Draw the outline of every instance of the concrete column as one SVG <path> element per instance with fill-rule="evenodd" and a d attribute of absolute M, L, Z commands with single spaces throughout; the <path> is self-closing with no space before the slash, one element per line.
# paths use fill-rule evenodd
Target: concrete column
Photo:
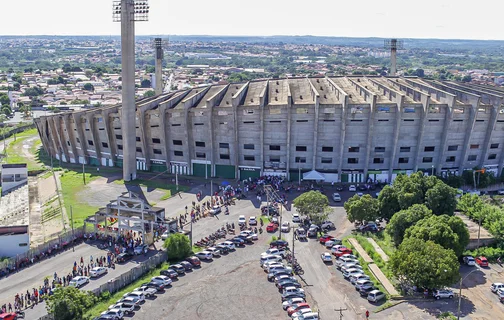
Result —
<path fill-rule="evenodd" d="M 441 171 L 442 167 L 442 165 L 445 161 L 445 156 L 447 151 L 446 148 L 446 144 L 449 130 L 452 122 L 453 114 L 453 109 L 455 105 L 455 99 L 452 99 L 452 103 L 448 105 L 447 104 L 444 125 L 441 140 L 440 149 L 438 152 L 439 156 L 435 166 L 436 172 L 439 175 Z"/>
<path fill-rule="evenodd" d="M 155 50 L 157 51 L 155 63 L 155 91 L 156 95 L 159 95 L 163 93 L 163 89 L 162 68 L 162 63 L 163 55 L 162 51 L 163 51 L 160 47 Z M 158 52 L 161 51 L 161 53 Z"/>
<path fill-rule="evenodd" d="M 377 97 L 376 95 L 372 95 L 370 106 L 370 112 L 368 124 L 368 135 L 367 140 L 366 155 L 364 167 L 364 181 L 367 181 L 367 173 L 369 168 L 370 156 L 373 145 L 374 123 L 376 108 L 376 101 Z"/>
<path fill-rule="evenodd" d="M 419 164 L 420 162 L 419 157 L 422 153 L 421 149 L 423 142 L 423 137 L 425 128 L 425 124 L 427 121 L 428 114 L 428 110 L 430 103 L 430 96 L 424 95 L 422 95 L 421 98 L 423 108 L 422 109 L 421 122 L 419 130 L 418 141 L 414 159 L 415 159 L 414 172 L 418 171 Z"/>
<path fill-rule="evenodd" d="M 187 136 L 187 140 L 186 142 L 187 148 L 185 148 L 186 153 L 187 153 L 185 157 L 187 163 L 189 167 L 187 171 L 189 175 L 193 175 L 193 167 L 191 161 L 194 151 L 195 146 L 194 145 L 193 130 L 192 119 L 188 119 L 192 116 L 190 115 L 189 108 L 185 107 L 184 112 L 185 124 Z"/>
<path fill-rule="evenodd" d="M 69 158 L 70 158 L 66 141 L 66 137 L 63 132 L 63 116 L 59 117 L 60 116 L 55 116 L 54 118 L 53 116 L 54 124 L 58 136 L 58 140 L 60 145 L 61 156 L 65 155 L 65 161 L 63 162 L 70 162 Z"/>
<path fill-rule="evenodd" d="M 95 122 L 94 115 L 95 114 L 86 114 L 87 120 L 89 124 L 90 130 L 92 137 L 95 149 L 96 155 L 97 160 L 101 163 L 101 156 L 102 158 L 101 151 L 101 142 L 99 138 Z"/>
<path fill-rule="evenodd" d="M 121 41 L 122 63 L 122 114 L 121 118 L 123 142 L 123 179 L 126 181 L 135 180 L 137 175 L 136 166 L 136 128 L 135 83 L 135 31 L 133 18 L 134 10 L 134 1 L 130 0 L 121 0 Z"/>
<path fill-rule="evenodd" d="M 390 75 L 392 76 L 396 76 L 397 64 L 396 59 L 397 53 L 397 49 L 393 48 L 391 50 L 391 66 L 390 71 L 391 69 Z M 394 38 L 393 40 L 395 40 Z"/>
<path fill-rule="evenodd" d="M 341 121 L 340 145 L 339 151 L 338 172 L 338 181 L 341 182 L 342 180 L 342 173 L 344 157 L 343 158 L 344 152 L 344 145 L 346 133 L 346 127 L 348 99 L 348 95 L 343 95 L 344 99 L 342 104 Z"/>
<path fill-rule="evenodd" d="M 114 131 L 112 126 L 111 125 L 112 119 L 110 116 L 110 112 L 103 109 L 102 108 L 101 114 L 103 118 L 105 131 L 107 137 L 110 150 L 111 151 L 110 158 L 115 165 L 116 160 L 117 148 L 115 140 Z"/>
<path fill-rule="evenodd" d="M 290 181 L 290 174 L 291 152 L 291 141 L 292 111 L 292 97 L 289 84 L 287 82 L 287 139 L 286 143 L 287 153 L 286 170 L 288 174 L 288 178 Z M 299 166 L 301 166 L 301 163 L 299 163 Z M 289 80 L 284 80 L 287 81 Z"/>
<path fill-rule="evenodd" d="M 87 150 L 87 141 L 85 137 L 82 125 L 83 114 L 81 112 L 80 114 L 72 113 L 72 114 L 74 118 L 74 123 L 77 130 L 77 134 L 80 141 L 81 150 L 82 152 L 83 162 L 86 163 L 89 158 L 89 154 Z M 77 161 L 79 163 L 78 158 Z"/>
<path fill-rule="evenodd" d="M 388 176 L 388 182 L 391 182 L 392 180 L 393 171 L 396 159 L 398 144 L 399 137 L 402 120 L 403 106 L 404 100 L 404 96 L 401 95 L 397 100 L 397 107 L 394 132 L 394 139 L 392 151 L 389 165 Z"/>
<path fill-rule="evenodd" d="M 158 109 L 159 111 L 160 126 L 162 135 L 163 143 L 165 150 L 166 169 L 170 171 L 170 161 L 171 157 L 169 143 L 169 138 L 168 133 L 167 126 L 170 126 L 170 124 L 166 119 L 167 116 L 166 111 L 167 107 L 164 105 L 160 105 Z"/>
<path fill-rule="evenodd" d="M 316 170 L 316 164 L 318 149 L 318 137 L 319 117 L 319 97 L 317 94 L 315 97 L 315 104 L 314 108 L 315 108 L 314 121 L 314 125 L 313 146 L 313 151 L 312 166 L 312 170 Z"/>
<path fill-rule="evenodd" d="M 261 172 L 264 172 L 264 160 L 265 162 L 264 155 L 264 129 L 265 131 L 264 118 L 265 106 L 261 102 L 259 106 L 260 110 L 260 150 L 261 168 Z"/>
<path fill-rule="evenodd" d="M 471 105 L 470 110 L 469 124 L 468 125 L 465 132 L 463 150 L 461 158 L 459 161 L 459 175 L 461 175 L 468 162 L 467 159 L 467 155 L 471 138 L 475 123 L 477 117 L 476 117 L 480 101 L 478 98 L 476 105 Z"/>
<path fill-rule="evenodd" d="M 70 115 L 66 115 L 63 117 L 65 128 L 66 128 L 68 137 L 69 137 L 70 145 L 75 163 L 78 163 L 78 153 L 76 147 L 76 141 L 74 131 L 71 126 L 69 122 L 70 122 L 70 118 L 69 120 Z M 67 160 L 70 162 L 70 159 Z"/>
<path fill-rule="evenodd" d="M 55 118 L 53 115 L 48 122 L 49 129 L 51 134 L 52 138 L 53 153 L 56 157 L 57 154 L 61 161 L 61 158 L 62 151 L 61 148 L 61 143 L 59 135 L 56 129 Z"/>
<path fill-rule="evenodd" d="M 150 161 L 149 146 L 150 134 L 148 134 L 150 131 L 150 119 L 145 119 L 150 115 L 146 115 L 146 114 L 145 110 L 140 110 L 139 113 L 139 124 L 142 148 L 142 157 L 145 158 L 147 171 L 151 170 L 150 169 Z"/>
<path fill-rule="evenodd" d="M 500 102 L 498 105 L 493 105 L 491 110 L 491 114 L 489 119 L 489 123 L 487 129 L 483 146 L 482 145 L 483 150 L 481 154 L 480 162 L 479 166 L 482 167 L 487 158 L 489 153 L 491 137 L 495 127 L 498 116 L 498 110 L 500 106 Z"/>

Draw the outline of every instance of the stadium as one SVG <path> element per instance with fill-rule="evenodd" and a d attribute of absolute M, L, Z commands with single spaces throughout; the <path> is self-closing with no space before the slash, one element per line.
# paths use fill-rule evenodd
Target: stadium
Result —
<path fill-rule="evenodd" d="M 490 86 L 404 77 L 341 76 L 258 80 L 249 82 L 207 86 L 167 93 L 136 101 L 136 128 L 123 128 L 121 122 L 122 106 L 100 107 L 45 116 L 36 119 L 35 123 L 46 151 L 63 162 L 123 167 L 123 135 L 136 131 L 136 168 L 139 170 L 231 179 L 244 179 L 268 175 L 284 176 L 296 182 L 309 172 L 310 179 L 340 182 L 392 181 L 397 174 L 421 170 L 429 174 L 460 174 L 463 170 L 481 166 L 497 175 L 502 174 L 504 161 L 504 89 Z"/>

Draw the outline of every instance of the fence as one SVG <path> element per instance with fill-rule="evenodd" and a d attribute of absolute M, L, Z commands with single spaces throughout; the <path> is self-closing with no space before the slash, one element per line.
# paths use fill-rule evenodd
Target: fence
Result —
<path fill-rule="evenodd" d="M 167 251 L 162 251 L 155 255 L 138 265 L 127 271 L 118 277 L 112 279 L 98 288 L 91 291 L 98 296 L 104 292 L 109 292 L 113 294 L 130 284 L 136 280 L 161 264 L 167 260 Z"/>
<path fill-rule="evenodd" d="M 35 128 L 35 124 L 34 123 L 30 123 L 32 124 L 29 124 L 13 128 L 12 128 L 3 135 L 1 135 L 0 139 L 6 139 L 14 135 L 15 134 L 22 132 L 28 129 L 32 129 Z"/>
<path fill-rule="evenodd" d="M 53 250 L 56 245 L 60 248 L 69 243 L 74 239 L 80 238 L 84 235 L 85 226 L 81 227 L 77 228 L 72 232 L 72 230 L 69 230 L 63 233 L 58 234 L 56 238 L 38 246 L 30 249 L 26 252 L 15 257 L 1 261 L 0 264 L 0 270 L 7 269 L 11 270 L 18 269 L 22 261 L 30 261 L 34 258 L 34 262 L 40 259 L 42 253 L 47 254 L 49 250 Z"/>

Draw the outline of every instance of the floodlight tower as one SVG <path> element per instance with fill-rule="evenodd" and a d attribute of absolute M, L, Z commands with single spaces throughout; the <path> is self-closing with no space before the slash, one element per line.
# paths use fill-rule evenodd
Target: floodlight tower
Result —
<path fill-rule="evenodd" d="M 384 47 L 385 49 L 389 49 L 391 53 L 391 62 L 390 73 L 391 77 L 396 75 L 397 67 L 396 59 L 397 55 L 397 50 L 403 48 L 403 44 L 402 40 L 392 39 L 388 40 L 384 40 Z"/>
<path fill-rule="evenodd" d="M 166 39 L 158 38 L 154 38 L 153 43 L 153 47 L 155 50 L 155 76 L 154 78 L 155 82 L 154 86 L 156 95 L 162 94 L 163 90 L 162 68 L 162 64 L 164 56 L 164 48 L 167 44 L 168 41 Z"/>
<path fill-rule="evenodd" d="M 122 80 L 122 111 L 121 118 L 123 142 L 123 179 L 126 181 L 136 180 L 136 117 L 135 94 L 135 21 L 148 21 L 149 7 L 148 0 L 113 0 L 113 22 L 121 22 Z"/>

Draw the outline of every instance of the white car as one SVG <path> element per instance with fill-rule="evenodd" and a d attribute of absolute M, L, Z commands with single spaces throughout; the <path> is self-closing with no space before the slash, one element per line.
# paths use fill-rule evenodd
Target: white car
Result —
<path fill-rule="evenodd" d="M 201 260 L 212 260 L 213 258 L 213 256 L 211 252 L 205 250 L 205 251 L 198 252 L 194 254 L 197 257 Z"/>
<path fill-rule="evenodd" d="M 355 285 L 356 282 L 362 280 L 371 280 L 369 279 L 371 278 L 363 273 L 359 273 L 361 274 L 357 274 L 350 276 L 350 282 Z"/>
<path fill-rule="evenodd" d="M 238 219 L 238 225 L 245 225 L 246 223 L 246 219 L 244 215 L 240 215 Z"/>
<path fill-rule="evenodd" d="M 110 310 L 119 310 L 123 312 L 124 313 L 130 314 L 134 312 L 135 306 L 135 304 L 123 303 L 119 303 L 112 305 L 107 309 Z"/>
<path fill-rule="evenodd" d="M 355 282 L 355 286 L 356 290 L 367 289 L 365 288 L 370 288 L 374 287 L 374 283 L 372 281 L 368 280 L 359 280 Z"/>
<path fill-rule="evenodd" d="M 500 289 L 504 288 L 504 283 L 492 283 L 490 287 L 491 291 L 494 293 L 495 293 Z"/>
<path fill-rule="evenodd" d="M 330 253 L 326 252 L 321 254 L 321 258 L 324 263 L 328 262 L 332 262 L 332 257 Z"/>
<path fill-rule="evenodd" d="M 269 255 L 279 255 L 283 257 L 285 254 L 285 250 L 276 248 L 271 248 L 265 251 L 266 252 L 261 253 L 261 257 L 263 257 Z"/>
<path fill-rule="evenodd" d="M 140 302 L 144 301 L 145 300 L 145 296 L 144 293 L 140 292 L 139 292 L 133 291 L 135 292 L 130 292 L 123 295 L 124 298 L 129 297 L 131 297 L 138 298 Z"/>
<path fill-rule="evenodd" d="M 157 289 L 145 286 L 141 286 L 143 287 L 136 288 L 132 291 L 135 292 L 139 292 L 143 293 L 146 297 L 150 297 L 154 296 L 157 292 Z"/>
<path fill-rule="evenodd" d="M 333 193 L 332 197 L 333 199 L 333 201 L 337 202 L 341 202 L 341 197 L 339 193 Z"/>
<path fill-rule="evenodd" d="M 351 263 L 355 264 L 359 264 L 359 261 L 351 258 L 345 258 L 341 259 L 341 257 L 337 259 L 335 264 L 337 269 L 339 269 L 343 266 L 347 266 L 346 265 Z"/>
<path fill-rule="evenodd" d="M 217 214 L 221 212 L 221 207 L 219 206 L 213 206 L 211 210 L 210 211 L 211 214 Z"/>
<path fill-rule="evenodd" d="M 69 286 L 73 286 L 74 287 L 79 288 L 88 283 L 89 283 L 89 278 L 84 276 L 76 276 L 69 282 Z"/>
<path fill-rule="evenodd" d="M 301 303 L 305 303 L 305 299 L 303 298 L 293 298 L 283 302 L 282 305 L 283 309 L 286 310 L 290 307 L 295 304 Z"/>
<path fill-rule="evenodd" d="M 476 264 L 475 259 L 471 256 L 465 256 L 463 259 L 463 261 L 466 265 L 471 266 L 476 266 Z"/>
<path fill-rule="evenodd" d="M 346 246 L 339 244 L 334 244 L 330 246 L 331 249 L 331 253 L 335 254 L 334 253 L 341 250 L 342 249 L 346 249 Z"/>
<path fill-rule="evenodd" d="M 350 254 L 345 254 L 341 256 L 340 255 L 339 259 L 346 258 L 354 259 L 354 260 L 358 261 L 358 257 L 354 255 Z"/>
<path fill-rule="evenodd" d="M 292 314 L 291 317 L 293 319 L 300 319 L 300 317 L 306 314 L 313 313 L 313 311 L 309 308 L 304 308 Z"/>
<path fill-rule="evenodd" d="M 102 275 L 107 273 L 108 271 L 108 269 L 104 267 L 94 267 L 89 271 L 89 275 L 91 278 L 96 277 L 98 277 Z"/>
<path fill-rule="evenodd" d="M 308 313 L 305 313 L 302 315 L 296 318 L 298 320 L 319 320 L 319 318 L 318 313 L 312 312 Z"/>
<path fill-rule="evenodd" d="M 159 276 L 153 277 L 151 278 L 151 282 L 154 282 L 159 283 L 165 286 L 165 287 L 170 285 L 172 282 L 172 281 L 169 277 L 161 275 Z"/>
<path fill-rule="evenodd" d="M 226 247 L 230 250 L 235 250 L 236 248 L 234 243 L 230 241 L 226 241 L 219 244 Z"/>
<path fill-rule="evenodd" d="M 166 232 L 165 230 L 161 237 L 162 240 L 165 240 L 169 237 L 170 233 L 167 229 Z"/>
<path fill-rule="evenodd" d="M 292 293 L 303 293 L 304 295 L 304 289 L 299 288 L 292 286 L 291 286 L 283 289 L 283 295 L 286 295 Z"/>
<path fill-rule="evenodd" d="M 363 268 L 362 267 L 359 263 L 345 263 L 347 264 L 343 264 L 340 268 L 341 272 L 345 273 L 346 272 L 349 270 L 358 270 L 358 273 L 362 273 Z"/>
<path fill-rule="evenodd" d="M 249 216 L 249 224 L 250 226 L 255 225 L 257 225 L 257 221 L 255 216 L 251 216 L 250 218 Z"/>
<path fill-rule="evenodd" d="M 380 300 L 385 298 L 386 297 L 384 293 L 383 293 L 378 290 L 374 290 L 370 292 L 369 291 L 367 298 L 368 301 L 372 302 L 376 302 Z"/>
<path fill-rule="evenodd" d="M 124 312 L 119 309 L 112 309 L 105 311 L 100 314 L 103 316 L 111 316 L 116 319 L 123 319 L 124 316 Z"/>
<path fill-rule="evenodd" d="M 362 273 L 362 269 L 352 268 L 349 269 L 345 270 L 344 269 L 343 274 L 344 278 L 348 278 L 347 279 L 352 276 L 357 274 Z"/>
<path fill-rule="evenodd" d="M 292 221 L 293 223 L 297 223 L 301 222 L 300 215 L 297 213 L 293 213 Z"/>
<path fill-rule="evenodd" d="M 287 221 L 286 221 L 282 223 L 281 228 L 281 232 L 289 232 L 290 230 L 290 223 Z"/>
<path fill-rule="evenodd" d="M 349 191 L 352 192 L 356 192 L 356 186 L 354 185 L 350 185 L 349 187 Z"/>
<path fill-rule="evenodd" d="M 207 249 L 205 250 L 213 254 L 212 255 L 212 256 L 219 257 L 221 256 L 220 251 L 221 250 L 217 250 L 219 249 L 213 247 L 205 248 Z"/>

